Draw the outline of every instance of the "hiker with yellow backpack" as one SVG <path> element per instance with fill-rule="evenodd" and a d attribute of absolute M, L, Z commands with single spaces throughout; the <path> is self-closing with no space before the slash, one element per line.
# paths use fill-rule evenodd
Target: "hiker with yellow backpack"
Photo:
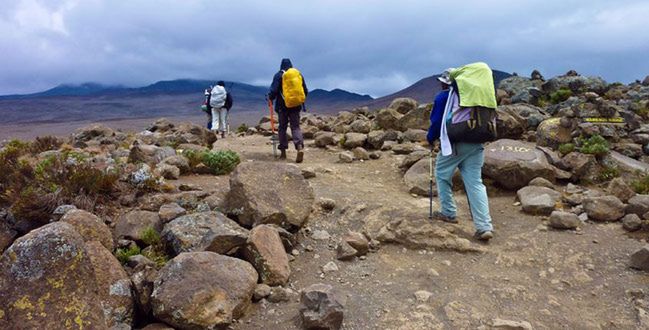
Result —
<path fill-rule="evenodd" d="M 302 163 L 304 155 L 304 142 L 302 133 L 300 127 L 300 113 L 304 106 L 308 90 L 304 79 L 300 72 L 292 66 L 290 59 L 286 58 L 281 61 L 280 70 L 274 76 L 268 95 L 268 99 L 275 102 L 275 109 L 277 112 L 279 120 L 279 141 L 280 159 L 286 159 L 286 151 L 288 147 L 287 129 L 290 123 L 293 142 L 297 151 L 296 163 Z"/>

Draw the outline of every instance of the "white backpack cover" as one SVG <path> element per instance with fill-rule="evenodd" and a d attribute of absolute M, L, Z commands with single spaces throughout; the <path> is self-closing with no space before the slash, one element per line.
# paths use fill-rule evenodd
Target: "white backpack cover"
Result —
<path fill-rule="evenodd" d="M 222 86 L 217 85 L 212 88 L 210 100 L 210 105 L 212 108 L 216 108 L 218 109 L 224 107 L 225 105 L 227 94 L 225 88 Z"/>

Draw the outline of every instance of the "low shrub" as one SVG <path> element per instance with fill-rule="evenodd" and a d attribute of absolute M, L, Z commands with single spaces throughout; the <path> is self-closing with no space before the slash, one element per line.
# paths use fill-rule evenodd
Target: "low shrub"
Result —
<path fill-rule="evenodd" d="M 131 245 L 130 247 L 126 248 L 118 248 L 115 253 L 116 258 L 123 264 L 126 264 L 131 256 L 141 254 L 141 249 L 136 245 Z"/>
<path fill-rule="evenodd" d="M 246 133 L 248 131 L 249 127 L 247 124 L 244 123 L 242 124 L 237 128 L 236 132 L 239 133 Z"/>
<path fill-rule="evenodd" d="M 649 194 L 649 175 L 645 175 L 645 176 L 637 180 L 632 182 L 632 186 L 636 193 L 641 194 Z"/>
<path fill-rule="evenodd" d="M 553 104 L 557 104 L 565 101 L 572 96 L 572 92 L 570 89 L 562 88 L 550 94 L 550 102 Z"/>
<path fill-rule="evenodd" d="M 575 145 L 572 143 L 567 143 L 559 145 L 558 150 L 562 155 L 565 155 L 575 150 Z"/>
<path fill-rule="evenodd" d="M 579 151 L 585 154 L 592 154 L 596 156 L 603 156 L 609 153 L 609 144 L 604 138 L 599 135 L 594 135 L 589 138 L 585 139 L 586 138 L 579 138 L 579 144 L 580 146 Z"/>
<path fill-rule="evenodd" d="M 600 172 L 597 178 L 599 182 L 606 182 L 620 176 L 620 172 L 618 168 L 616 167 L 609 166 L 605 166 Z"/>
<path fill-rule="evenodd" d="M 30 145 L 30 151 L 35 154 L 47 151 L 54 150 L 58 150 L 64 142 L 53 136 L 45 136 L 43 137 L 37 137 Z"/>
<path fill-rule="evenodd" d="M 220 175 L 227 174 L 233 171 L 238 164 L 240 163 L 240 159 L 237 153 L 228 150 L 226 151 L 208 152 L 203 155 L 203 164 L 211 168 L 215 175 Z"/>
<path fill-rule="evenodd" d="M 142 241 L 145 245 L 150 246 L 155 246 L 161 244 L 161 238 L 158 232 L 152 227 L 148 227 L 142 231 L 141 235 Z"/>

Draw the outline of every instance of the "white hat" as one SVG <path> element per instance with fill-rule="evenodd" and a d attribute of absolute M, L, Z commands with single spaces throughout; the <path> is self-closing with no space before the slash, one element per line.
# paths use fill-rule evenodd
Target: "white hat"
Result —
<path fill-rule="evenodd" d="M 447 85 L 451 85 L 452 83 L 452 81 L 450 77 L 450 72 L 455 69 L 454 68 L 451 68 L 447 69 L 438 76 L 437 79 L 441 82 Z"/>

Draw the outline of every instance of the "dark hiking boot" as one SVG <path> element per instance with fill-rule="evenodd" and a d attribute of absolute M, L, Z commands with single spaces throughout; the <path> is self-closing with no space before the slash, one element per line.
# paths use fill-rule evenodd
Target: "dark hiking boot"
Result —
<path fill-rule="evenodd" d="M 474 233 L 474 238 L 481 241 L 486 241 L 484 242 L 491 240 L 493 237 L 493 232 L 488 230 L 486 231 L 476 231 L 475 235 Z"/>
<path fill-rule="evenodd" d="M 457 224 L 458 222 L 459 221 L 455 218 L 457 217 L 452 217 L 445 215 L 442 213 L 438 211 L 434 211 L 432 215 L 433 220 L 434 219 L 443 221 L 448 223 Z"/>
<path fill-rule="evenodd" d="M 287 158 L 286 151 L 285 149 L 282 149 L 281 148 L 280 153 L 279 159 L 283 159 L 282 160 Z"/>
<path fill-rule="evenodd" d="M 303 148 L 298 148 L 297 153 L 296 159 L 296 163 L 302 163 L 303 161 L 304 153 Z"/>
<path fill-rule="evenodd" d="M 222 132 L 221 137 L 224 138 L 225 138 L 226 133 L 224 132 Z"/>

